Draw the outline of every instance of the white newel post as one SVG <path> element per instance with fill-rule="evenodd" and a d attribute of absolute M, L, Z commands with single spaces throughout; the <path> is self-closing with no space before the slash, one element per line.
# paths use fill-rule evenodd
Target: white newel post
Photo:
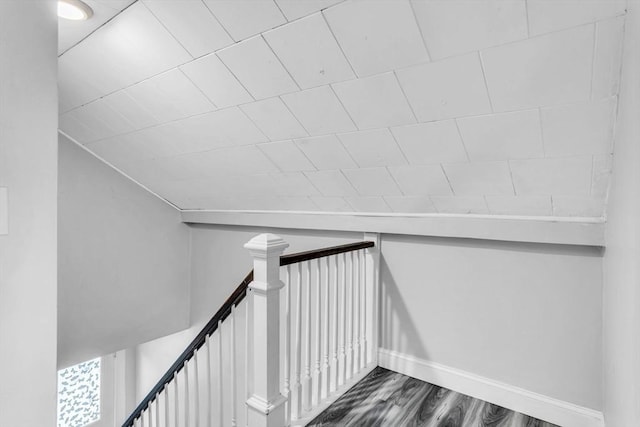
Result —
<path fill-rule="evenodd" d="M 249 379 L 250 395 L 247 401 L 248 411 L 248 425 L 252 427 L 284 427 L 286 422 L 285 411 L 286 398 L 280 393 L 280 324 L 280 290 L 284 285 L 280 280 L 280 256 L 289 245 L 279 236 L 267 233 L 258 235 L 244 245 L 249 251 L 254 260 L 254 277 L 248 288 L 249 330 L 249 371 L 251 375 Z"/>

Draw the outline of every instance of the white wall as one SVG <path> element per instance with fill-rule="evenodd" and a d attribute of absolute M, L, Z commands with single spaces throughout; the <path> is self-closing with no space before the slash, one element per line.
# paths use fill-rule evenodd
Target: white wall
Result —
<path fill-rule="evenodd" d="M 53 426 L 56 418 L 56 277 L 57 97 L 56 79 L 57 73 L 57 29 L 56 2 L 52 0 L 35 1 L 9 0 L 0 2 L 0 140 L 0 187 L 7 187 L 9 200 L 9 234 L 0 236 L 0 379 L 0 423 L 4 426 L 37 427 Z"/>
<path fill-rule="evenodd" d="M 601 304 L 602 260 L 599 248 L 585 247 L 386 235 L 382 243 L 382 336 L 381 347 L 465 371 L 548 396 L 597 410 L 601 408 Z"/>
<path fill-rule="evenodd" d="M 612 179 L 607 214 L 606 250 L 604 260 L 604 322 L 604 414 L 607 427 L 624 427 L 640 425 L 640 166 L 640 56 L 640 5 L 636 2 L 629 2 L 629 10 L 626 20 L 621 92 L 617 125 Z"/>
<path fill-rule="evenodd" d="M 184 329 L 189 326 L 189 228 L 180 222 L 179 213 L 62 136 L 60 140 L 59 211 L 59 286 L 58 366 L 62 367 L 110 353 Z"/>

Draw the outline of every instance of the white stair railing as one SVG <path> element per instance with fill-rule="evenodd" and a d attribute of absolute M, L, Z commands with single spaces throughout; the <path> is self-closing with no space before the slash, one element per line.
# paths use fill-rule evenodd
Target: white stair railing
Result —
<path fill-rule="evenodd" d="M 377 365 L 378 312 L 377 308 L 379 251 L 377 235 L 366 235 L 363 242 L 282 256 L 289 244 L 274 234 L 260 234 L 245 245 L 254 259 L 254 269 L 167 372 L 122 427 L 276 427 L 304 425 Z"/>
<path fill-rule="evenodd" d="M 377 352 L 370 343 L 377 343 L 377 306 L 378 254 L 377 235 L 366 235 L 364 243 L 340 246 L 281 258 L 280 276 L 283 281 L 282 299 L 284 303 L 284 311 L 280 317 L 285 324 L 279 330 L 283 337 L 284 364 L 277 364 L 284 369 L 281 374 L 282 394 L 287 400 L 284 425 L 303 425 L 325 408 L 347 389 L 377 366 Z M 276 337 L 267 340 L 276 342 Z"/>

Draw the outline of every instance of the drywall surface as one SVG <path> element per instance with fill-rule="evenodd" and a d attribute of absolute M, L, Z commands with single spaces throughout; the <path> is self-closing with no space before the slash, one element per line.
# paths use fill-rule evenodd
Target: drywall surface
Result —
<path fill-rule="evenodd" d="M 597 410 L 601 408 L 601 302 L 602 262 L 600 248 L 385 235 L 382 243 L 381 282 L 381 347 L 485 377 L 554 398 Z"/>
<path fill-rule="evenodd" d="M 604 414 L 607 427 L 623 427 L 640 425 L 640 325 L 640 167 L 640 80 L 640 8 L 636 2 L 629 2 L 629 10 L 625 27 L 625 39 L 623 55 L 622 83 L 615 143 L 615 153 L 613 161 L 613 173 L 607 210 L 606 250 L 604 258 L 604 298 L 603 302 L 604 316 Z"/>
<path fill-rule="evenodd" d="M 181 222 L 177 211 L 142 189 L 64 137 L 60 137 L 59 214 L 59 285 L 58 366 L 62 367 L 127 348 L 187 328 L 189 323 L 189 228 Z"/>
<path fill-rule="evenodd" d="M 191 234 L 191 327 L 187 330 L 156 340 L 138 346 L 136 362 L 138 401 L 145 396 L 205 324 L 215 313 L 252 268 L 252 259 L 243 245 L 256 235 L 266 232 L 278 234 L 291 245 L 284 253 L 290 253 L 354 242 L 363 240 L 363 233 L 340 233 L 224 226 L 192 225 Z"/>
<path fill-rule="evenodd" d="M 0 236 L 0 379 L 0 425 L 5 426 L 36 427 L 54 426 L 56 418 L 56 278 L 57 96 L 57 29 L 56 2 L 52 0 L 35 1 L 9 0 L 0 2 L 0 143 L 0 187 L 8 188 L 8 234 Z"/>

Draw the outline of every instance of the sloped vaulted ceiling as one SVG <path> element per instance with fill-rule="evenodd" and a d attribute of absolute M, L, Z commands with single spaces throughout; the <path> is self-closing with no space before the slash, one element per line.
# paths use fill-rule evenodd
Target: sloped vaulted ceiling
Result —
<path fill-rule="evenodd" d="M 140 0 L 59 57 L 60 129 L 91 151 L 182 209 L 477 213 L 601 217 L 605 203 L 612 154 L 625 10 L 625 1 L 473 0 L 346 0 Z"/>

